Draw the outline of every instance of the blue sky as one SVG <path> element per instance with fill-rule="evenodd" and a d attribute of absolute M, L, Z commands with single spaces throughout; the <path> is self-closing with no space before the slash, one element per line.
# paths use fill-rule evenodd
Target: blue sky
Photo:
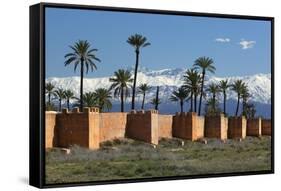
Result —
<path fill-rule="evenodd" d="M 207 56 L 212 58 L 217 69 L 215 75 L 220 76 L 237 76 L 250 75 L 258 73 L 270 73 L 271 56 L 270 53 L 271 42 L 270 21 L 259 21 L 235 19 L 210 18 L 202 17 L 180 16 L 114 12 L 86 10 L 68 9 L 46 8 L 46 77 L 54 77 L 79 76 L 79 70 L 74 73 L 73 66 L 64 67 L 64 54 L 71 52 L 69 45 L 73 45 L 78 39 L 87 40 L 91 43 L 92 47 L 98 49 L 96 56 L 101 59 L 101 63 L 97 63 L 98 70 L 87 74 L 87 77 L 98 77 L 112 75 L 115 70 L 122 68 L 127 68 L 135 64 L 135 54 L 133 49 L 126 41 L 129 36 L 136 33 L 146 36 L 151 45 L 141 50 L 140 61 L 140 65 L 152 69 L 177 68 L 187 68 L 191 67 L 196 59 L 201 56 Z"/>

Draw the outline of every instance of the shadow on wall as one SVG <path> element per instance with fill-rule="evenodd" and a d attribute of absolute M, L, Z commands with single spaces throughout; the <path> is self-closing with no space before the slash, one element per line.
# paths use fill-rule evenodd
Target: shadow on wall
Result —
<path fill-rule="evenodd" d="M 261 123 L 255 123 L 261 119 L 253 120 L 248 120 L 249 122 L 244 118 L 239 117 L 233 118 L 227 118 L 222 114 L 219 116 L 209 116 L 205 117 L 199 116 L 195 113 L 177 113 L 175 116 L 158 114 L 158 110 L 142 111 L 133 111 L 129 113 L 114 112 L 110 113 L 99 113 L 99 108 L 85 108 L 81 113 L 78 108 L 74 108 L 70 113 L 66 108 L 60 113 L 49 111 L 45 113 L 46 124 L 45 125 L 45 148 L 60 147 L 69 147 L 73 145 L 77 145 L 92 149 L 98 149 L 101 142 L 118 138 L 122 138 L 126 137 L 146 142 L 157 145 L 160 138 L 168 138 L 177 137 L 194 141 L 205 137 L 216 138 L 224 140 L 228 138 L 245 138 L 245 134 L 253 136 L 260 136 L 260 133 L 253 133 L 253 131 L 261 131 L 262 135 L 271 135 L 271 120 L 261 120 Z"/>

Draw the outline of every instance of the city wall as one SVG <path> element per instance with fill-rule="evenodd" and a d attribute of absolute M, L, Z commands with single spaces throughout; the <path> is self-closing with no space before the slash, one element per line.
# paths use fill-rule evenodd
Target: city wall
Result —
<path fill-rule="evenodd" d="M 125 136 L 125 132 L 127 121 L 127 113 L 117 112 L 113 112 L 115 113 L 100 113 L 100 142 L 101 142 L 114 139 L 117 138 L 124 138 Z"/>
<path fill-rule="evenodd" d="M 159 130 L 158 134 L 159 138 L 172 138 L 172 132 L 173 116 L 171 115 L 158 115 L 158 126 Z"/>
<path fill-rule="evenodd" d="M 57 145 L 57 132 L 55 132 L 56 128 L 55 129 L 56 123 L 56 117 L 57 113 L 52 111 L 47 111 L 45 114 L 45 147 L 47 148 L 51 148 Z"/>
<path fill-rule="evenodd" d="M 265 120 L 262 120 L 262 135 L 266 135 L 271 136 L 272 132 L 272 127 L 271 120 L 267 120 L 269 119 Z"/>
<path fill-rule="evenodd" d="M 245 117 L 243 116 L 241 117 L 229 117 L 228 120 L 228 138 L 240 138 L 244 139 L 246 136 L 247 121 Z"/>
<path fill-rule="evenodd" d="M 204 128 L 205 126 L 204 135 L 205 137 L 212 138 L 217 138 L 223 140 L 227 139 L 228 131 L 228 118 L 225 117 L 224 114 L 220 114 L 222 115 L 214 116 L 206 116 L 205 119 Z"/>
<path fill-rule="evenodd" d="M 133 111 L 127 115 L 126 137 L 146 142 L 157 145 L 158 143 L 159 134 L 158 121 L 158 112 L 155 110 L 151 110 L 149 111 L 138 111 L 140 112 Z"/>
<path fill-rule="evenodd" d="M 247 136 L 257 136 L 257 137 L 261 136 L 262 122 L 261 118 L 257 118 L 255 119 L 248 119 L 247 122 Z"/>
<path fill-rule="evenodd" d="M 204 137 L 204 117 L 197 116 L 197 114 L 193 112 L 189 112 L 187 113 L 178 113 L 174 116 L 173 116 L 172 135 L 175 137 L 186 139 L 194 141 Z"/>
<path fill-rule="evenodd" d="M 68 112 L 67 109 L 63 109 L 62 113 L 57 114 L 56 123 L 57 129 L 56 127 L 58 133 L 57 137 L 58 143 L 57 141 L 58 146 L 63 147 L 68 147 L 72 145 L 78 145 L 84 147 L 90 148 L 91 149 L 95 149 L 99 148 L 99 122 L 100 124 L 99 117 L 99 113 L 98 109 L 94 108 L 84 108 L 83 112 L 79 112 L 78 108 L 75 108 L 72 112 Z"/>
<path fill-rule="evenodd" d="M 98 149 L 101 142 L 126 137 L 157 145 L 159 139 L 176 137 L 194 141 L 205 137 L 210 138 L 216 138 L 224 140 L 228 138 L 245 138 L 246 135 L 250 136 L 271 135 L 271 120 L 251 119 L 246 120 L 244 117 L 232 117 L 228 119 L 222 114 L 218 116 L 210 116 L 202 117 L 193 112 L 185 113 L 177 113 L 175 116 L 158 114 L 157 110 L 143 111 L 133 111 L 129 113 L 114 112 L 110 113 L 99 113 L 99 108 L 86 108 L 81 112 L 78 108 L 74 108 L 71 112 L 64 108 L 61 113 L 53 112 L 45 112 L 45 148 L 60 147 L 69 147 L 73 145 L 77 145 L 92 149 Z"/>

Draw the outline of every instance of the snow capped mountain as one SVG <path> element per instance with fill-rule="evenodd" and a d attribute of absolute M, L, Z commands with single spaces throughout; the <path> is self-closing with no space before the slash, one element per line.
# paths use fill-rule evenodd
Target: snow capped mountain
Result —
<path fill-rule="evenodd" d="M 208 84 L 212 82 L 217 83 L 221 80 L 228 79 L 230 83 L 233 83 L 235 80 L 240 79 L 248 85 L 249 92 L 251 96 L 250 100 L 256 102 L 271 104 L 271 74 L 256 74 L 254 75 L 248 76 L 232 77 L 222 78 L 214 77 L 210 77 L 206 84 Z M 235 92 L 231 91 L 228 91 L 228 97 L 232 99 L 236 99 L 237 96 Z"/>
<path fill-rule="evenodd" d="M 151 100 L 155 95 L 156 90 L 156 86 L 160 86 L 159 96 L 162 102 L 167 102 L 173 91 L 179 87 L 183 84 L 183 76 L 187 69 L 182 68 L 170 69 L 154 70 L 150 70 L 146 68 L 140 68 L 138 72 L 138 76 L 137 85 L 142 83 L 146 83 L 153 87 L 151 91 L 147 94 L 147 100 Z M 251 101 L 268 104 L 272 103 L 271 102 L 271 74 L 254 74 L 256 75 L 246 76 L 224 77 L 206 76 L 206 86 L 212 82 L 217 83 L 221 80 L 228 79 L 231 84 L 235 80 L 240 79 L 248 85 L 249 91 L 251 95 Z M 46 82 L 51 82 L 57 87 L 65 89 L 69 89 L 73 91 L 78 98 L 80 87 L 80 76 L 77 77 L 69 77 L 61 78 L 51 77 L 46 80 Z M 111 84 L 109 81 L 110 76 L 105 77 L 97 78 L 84 78 L 84 92 L 93 91 L 98 88 L 109 88 Z M 228 93 L 228 99 L 236 99 L 237 94 L 229 89 Z M 141 101 L 141 97 L 139 94 L 136 101 Z M 129 70 L 133 72 L 133 68 L 129 68 Z M 116 101 L 119 99 L 115 99 Z"/>

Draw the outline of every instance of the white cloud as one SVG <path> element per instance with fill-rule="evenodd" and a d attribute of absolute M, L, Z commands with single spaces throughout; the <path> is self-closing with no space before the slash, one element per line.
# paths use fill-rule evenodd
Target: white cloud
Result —
<path fill-rule="evenodd" d="M 228 38 L 216 38 L 215 41 L 218 42 L 225 43 L 230 42 L 230 39 Z"/>
<path fill-rule="evenodd" d="M 253 48 L 256 43 L 256 41 L 249 41 L 242 39 L 241 40 L 239 43 L 240 44 L 242 49 L 246 49 Z"/>

